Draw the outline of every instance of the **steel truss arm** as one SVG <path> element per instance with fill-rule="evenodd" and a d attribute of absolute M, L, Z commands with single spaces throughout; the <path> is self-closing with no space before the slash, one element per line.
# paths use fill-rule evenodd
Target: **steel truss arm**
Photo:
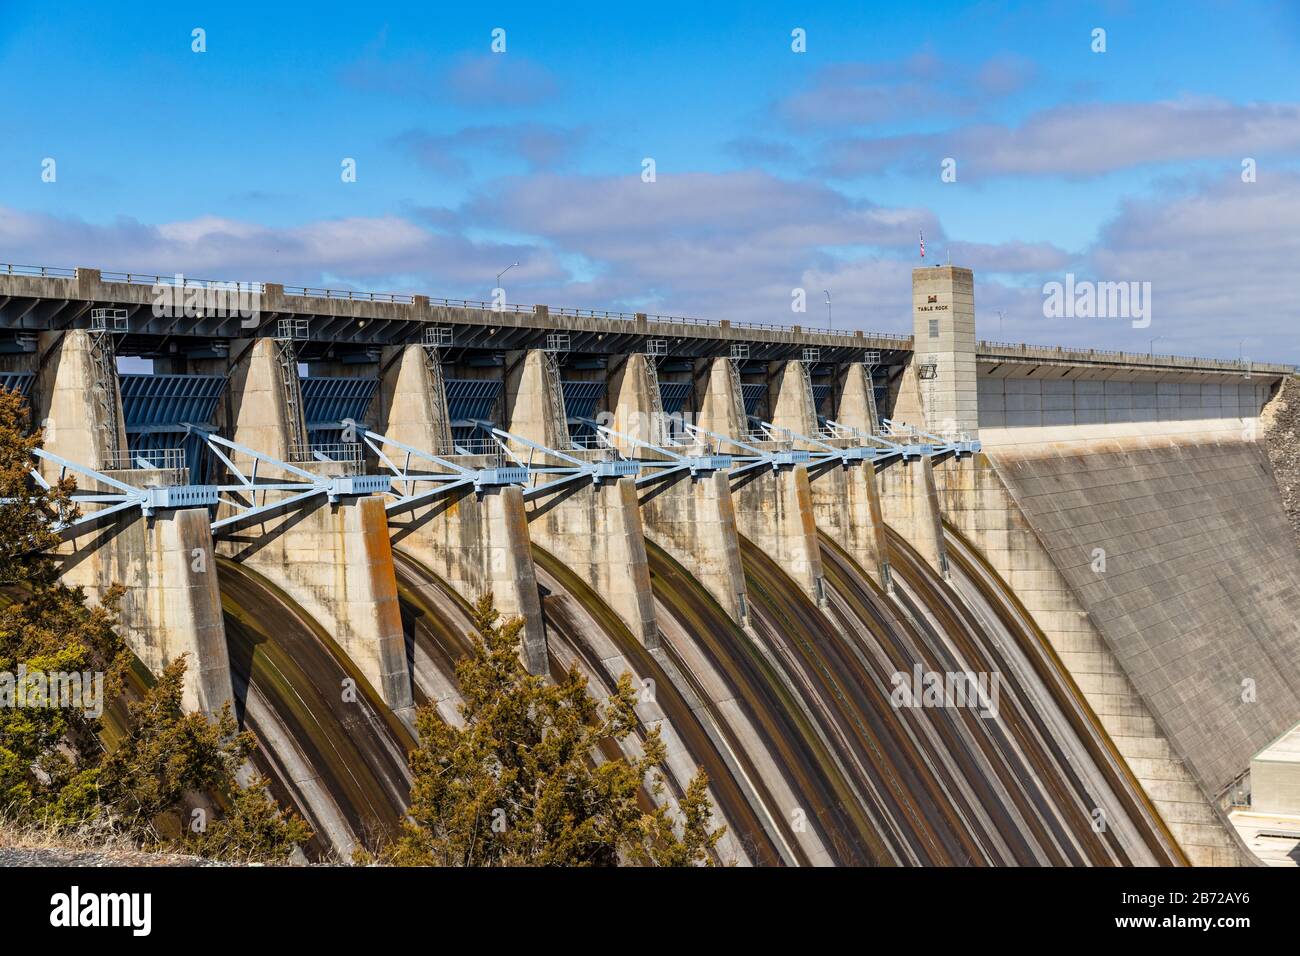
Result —
<path fill-rule="evenodd" d="M 525 493 L 525 499 L 530 500 L 562 490 L 583 479 L 589 479 L 596 487 L 604 482 L 638 474 L 641 469 L 641 461 L 619 457 L 614 449 L 607 449 L 612 457 L 606 460 L 586 461 L 565 452 L 549 448 L 539 443 L 494 427 L 492 433 L 506 454 L 521 464 L 519 457 L 509 446 L 511 442 L 527 447 L 533 452 L 556 458 L 568 464 L 561 466 L 533 466 L 530 461 L 525 465 L 530 475 L 541 475 L 546 474 L 562 476 L 555 480 L 529 488 Z"/>
<path fill-rule="evenodd" d="M 931 453 L 936 457 L 943 458 L 953 455 L 959 457 L 979 452 L 982 446 L 980 441 L 970 439 L 968 434 L 963 432 L 959 439 L 948 439 L 913 426 L 897 423 L 889 419 L 882 419 L 882 425 L 892 433 L 902 431 L 911 436 L 927 439 L 935 450 Z"/>
<path fill-rule="evenodd" d="M 74 491 L 71 496 L 74 503 L 103 504 L 109 507 L 86 513 L 71 522 L 60 519 L 53 530 L 64 540 L 70 539 L 120 514 L 138 509 L 145 518 L 152 517 L 156 510 L 207 506 L 217 503 L 217 489 L 212 486 L 192 486 L 138 487 L 40 448 L 35 448 L 32 453 L 36 458 L 53 463 L 60 468 L 60 479 L 72 472 L 115 491 Z M 51 487 L 35 466 L 31 471 L 32 479 L 46 491 Z"/>
<path fill-rule="evenodd" d="M 767 468 L 778 470 L 783 466 L 812 463 L 813 459 L 812 453 L 806 450 L 795 449 L 765 450 L 741 440 L 709 431 L 692 424 L 686 423 L 685 427 L 690 434 L 710 438 L 722 445 L 729 444 L 741 449 L 741 453 L 733 456 L 733 461 L 740 465 L 729 470 L 729 477 L 733 479 L 758 469 Z"/>
<path fill-rule="evenodd" d="M 227 496 L 221 499 L 239 511 L 212 524 L 213 534 L 226 533 L 305 504 L 322 495 L 333 505 L 342 498 L 385 494 L 391 490 L 391 479 L 385 475 L 321 476 L 267 454 L 229 440 L 197 426 L 186 424 L 187 431 L 202 438 L 210 451 L 229 468 L 236 478 L 236 483 L 215 486 L 216 492 L 236 492 L 248 495 L 248 504 Z M 284 480 L 258 481 L 257 471 L 262 464 L 286 472 L 302 481 Z M 247 474 L 234 462 L 235 455 L 247 455 L 253 462 Z M 272 502 L 265 500 L 269 491 L 292 492 L 288 497 Z"/>
<path fill-rule="evenodd" d="M 638 488 L 687 471 L 693 478 L 701 474 L 730 469 L 734 461 L 731 455 L 686 455 L 662 446 L 615 431 L 594 421 L 582 420 L 603 435 L 623 441 L 634 447 L 664 456 L 664 459 L 636 458 L 642 469 L 656 469 L 635 479 Z"/>
<path fill-rule="evenodd" d="M 400 514 L 430 503 L 440 497 L 470 486 L 477 492 L 488 486 L 500 486 L 525 483 L 528 476 L 528 469 L 519 467 L 468 467 L 367 429 L 363 434 L 364 442 L 393 474 L 392 484 L 403 486 L 405 493 L 390 492 L 396 498 L 385 506 L 388 514 Z M 412 459 L 433 465 L 438 471 L 411 471 Z M 431 483 L 433 487 L 417 491 L 417 484 Z M 403 463 L 399 466 L 394 457 L 402 457 Z"/>

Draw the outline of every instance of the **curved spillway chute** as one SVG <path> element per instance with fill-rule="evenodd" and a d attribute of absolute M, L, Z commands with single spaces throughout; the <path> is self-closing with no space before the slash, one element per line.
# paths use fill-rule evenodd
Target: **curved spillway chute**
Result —
<path fill-rule="evenodd" d="M 553 676 L 558 679 L 572 663 L 587 677 L 593 695 L 611 694 L 622 672 L 629 671 L 641 690 L 637 711 L 647 727 L 658 721 L 667 748 L 666 797 L 670 802 L 680 797 L 698 765 L 708 771 L 716 813 L 714 823 L 729 826 L 718 852 L 719 862 L 780 863 L 780 857 L 761 839 L 762 829 L 753 819 L 752 808 L 735 783 L 729 767 L 713 747 L 687 700 L 681 696 L 654 656 L 635 639 L 614 612 L 552 555 L 534 546 Z M 471 607 L 426 566 L 399 549 L 394 552 L 402 614 L 413 661 L 417 700 L 435 700 L 444 719 L 459 721 L 454 662 L 470 652 L 467 634 L 472 628 Z M 601 756 L 607 760 L 639 751 L 639 742 L 628 739 L 623 752 L 613 744 Z M 760 835 L 756 843 L 744 837 L 755 830 Z"/>
<path fill-rule="evenodd" d="M 272 779 L 272 791 L 281 802 L 296 807 L 316 832 L 308 855 L 348 860 L 357 847 L 374 848 L 394 838 L 406 808 L 410 783 L 405 756 L 415 741 L 332 640 L 288 596 L 244 565 L 220 558 L 220 585 L 237 711 L 242 725 L 256 734 L 260 745 L 256 763 Z"/>
<path fill-rule="evenodd" d="M 403 627 L 413 678 L 413 689 L 417 704 L 433 703 L 443 720 L 458 726 L 463 722 L 459 709 L 460 699 L 455 670 L 456 662 L 470 653 L 469 633 L 473 630 L 473 612 L 467 601 L 422 563 L 404 551 L 394 547 L 393 555 Z"/>
<path fill-rule="evenodd" d="M 1133 804 L 1127 782 L 1098 747 L 1092 727 L 1071 720 L 1078 701 L 1049 676 L 1039 644 L 1021 622 L 996 610 L 1005 606 L 1006 594 L 969 577 L 961 560 L 953 563 L 951 583 L 944 580 L 899 536 L 890 530 L 890 549 L 896 572 L 896 606 L 915 643 L 909 655 L 922 654 L 921 666 L 929 673 L 986 676 L 997 688 L 995 714 L 986 718 L 975 708 L 958 708 L 973 755 L 978 756 L 986 779 L 1004 793 L 1002 804 L 1012 815 L 1013 829 L 999 826 L 1006 839 L 1018 834 L 1036 856 L 1053 865 L 1146 865 L 1175 862 L 1149 817 Z M 937 717 L 953 708 L 921 709 Z M 984 811 L 997 821 L 996 807 L 985 805 Z"/>
<path fill-rule="evenodd" d="M 954 573 L 953 586 L 960 591 L 974 611 L 982 616 L 988 628 L 1006 635 L 1009 651 L 1019 654 L 1020 668 L 1034 672 L 1023 677 L 1027 683 L 1036 679 L 1040 692 L 1050 695 L 1056 707 L 1051 713 L 1066 725 L 1056 730 L 1057 738 L 1084 748 L 1087 758 L 1106 778 L 1104 787 L 1097 788 L 1114 796 L 1124 817 L 1137 822 L 1141 837 L 1155 862 L 1188 865 L 1185 855 L 1049 641 L 1014 592 L 978 550 L 958 530 L 945 522 L 945 546 Z"/>
<path fill-rule="evenodd" d="M 646 542 L 665 654 L 685 696 L 691 699 L 732 764 L 737 782 L 743 786 L 763 827 L 762 836 L 779 851 L 784 862 L 801 865 L 864 865 L 892 863 L 893 857 L 879 840 L 876 823 L 869 817 L 807 709 L 753 636 L 733 622 L 704 587 L 659 547 Z"/>
<path fill-rule="evenodd" d="M 737 773 L 734 756 L 717 734 L 714 722 L 690 688 L 683 689 L 684 682 L 668 652 L 646 648 L 607 605 L 565 565 L 543 549 L 534 549 L 552 655 L 560 667 L 573 661 L 601 693 L 612 692 L 621 673 L 628 671 L 639 688 L 638 713 L 645 725 L 658 725 L 667 750 L 666 773 L 670 801 L 680 797 L 697 769 L 702 767 L 709 776 L 710 794 L 715 810 L 714 825 L 725 824 L 728 830 L 718 848 L 719 861 L 738 864 L 774 864 L 782 861 Z"/>
<path fill-rule="evenodd" d="M 242 728 L 253 732 L 260 744 L 241 776 L 244 783 L 255 773 L 268 777 L 272 795 L 282 806 L 295 809 L 316 833 L 303 851 L 309 859 L 347 860 L 358 846 L 375 846 L 394 836 L 408 793 L 404 754 L 410 744 L 403 728 L 362 681 L 357 703 L 344 704 L 341 681 L 354 674 L 334 656 L 339 652 L 298 607 L 256 573 L 220 558 L 223 608 L 235 695 L 235 712 Z M 128 703 L 140 700 L 154 683 L 154 674 L 133 654 L 121 694 L 105 710 L 101 733 L 106 746 L 114 747 L 126 731 Z M 192 794 L 194 802 L 220 811 L 228 803 L 225 793 Z M 163 832 L 179 832 L 180 820 L 162 820 Z"/>

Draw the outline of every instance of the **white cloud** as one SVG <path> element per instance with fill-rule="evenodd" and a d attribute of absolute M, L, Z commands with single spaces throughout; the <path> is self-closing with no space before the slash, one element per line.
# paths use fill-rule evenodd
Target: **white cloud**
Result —
<path fill-rule="evenodd" d="M 984 124 L 959 127 L 948 132 L 836 138 L 824 143 L 819 164 L 820 171 L 840 178 L 892 169 L 930 174 L 941 157 L 957 158 L 965 177 L 1030 175 L 1035 176 L 1094 177 L 1126 168 L 1219 157 L 1236 166 L 1242 157 L 1275 155 L 1300 149 L 1300 103 L 1235 104 L 1221 99 L 1186 99 L 1151 103 L 1107 103 L 1059 106 L 1034 113 L 1019 126 Z"/>
<path fill-rule="evenodd" d="M 469 288 L 485 293 L 502 261 L 521 260 L 521 278 L 552 279 L 561 274 L 549 252 L 518 243 L 474 242 L 459 234 L 432 231 L 400 216 L 361 217 L 321 220 L 284 228 L 212 216 L 151 225 L 123 217 L 106 226 L 73 218 L 27 213 L 0 207 L 0 258 L 11 262 L 100 268 L 106 271 L 181 272 L 200 278 L 283 282 L 289 284 L 319 284 L 323 276 L 345 276 L 359 288 L 373 289 L 396 276 L 424 276 L 432 289 L 444 288 L 453 293 Z"/>

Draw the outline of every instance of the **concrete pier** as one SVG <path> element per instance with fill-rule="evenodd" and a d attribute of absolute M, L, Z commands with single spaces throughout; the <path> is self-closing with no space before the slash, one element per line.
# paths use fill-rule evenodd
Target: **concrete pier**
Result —
<path fill-rule="evenodd" d="M 283 590 L 318 621 L 389 706 L 400 712 L 413 704 L 384 499 L 379 497 L 343 498 L 331 505 L 322 494 L 309 505 L 273 515 L 226 536 L 217 544 L 222 553 L 247 564 Z M 306 429 L 299 392 L 283 389 L 280 378 L 282 363 L 276 340 L 259 339 L 234 362 L 228 394 L 234 443 L 280 458 L 288 458 Z M 347 468 L 339 464 L 314 462 L 301 467 L 320 476 L 342 475 Z M 299 482 L 302 478 L 263 466 L 258 477 Z"/>
<path fill-rule="evenodd" d="M 838 544 L 882 587 L 891 591 L 886 531 L 876 473 L 869 461 L 851 464 L 830 466 L 809 477 L 816 525 Z"/>
<path fill-rule="evenodd" d="M 821 603 L 825 596 L 824 581 L 811 488 L 807 466 L 799 464 L 776 470 L 760 470 L 731 482 L 737 527 L 740 533 L 773 558 L 792 579 L 799 583 L 816 602 Z"/>
<path fill-rule="evenodd" d="M 880 428 L 870 371 L 863 362 L 851 363 L 846 371 L 844 384 L 835 418 L 837 422 L 865 433 L 874 434 L 878 433 Z"/>
<path fill-rule="evenodd" d="M 120 394 L 115 369 L 106 377 L 97 366 L 94 352 L 95 334 L 84 330 L 42 333 L 38 341 L 38 351 L 41 357 L 33 390 L 35 424 L 45 428 L 45 450 L 91 468 L 114 467 L 113 456 L 127 447 Z M 59 470 L 48 462 L 42 469 L 47 478 Z"/>
<path fill-rule="evenodd" d="M 686 473 L 644 486 L 638 493 L 645 535 L 664 549 L 702 583 L 733 620 L 743 624 L 746 605 L 745 584 L 731 494 L 725 473 L 716 472 L 695 478 Z M 614 431 L 651 444 L 664 440 L 653 417 L 656 407 L 651 391 L 653 384 L 647 356 L 633 353 L 611 377 L 610 404 Z M 646 455 L 646 450 L 626 441 L 619 451 L 632 456 Z"/>
<path fill-rule="evenodd" d="M 802 362 L 789 361 L 778 365 L 772 378 L 773 384 L 769 390 L 770 420 L 772 424 L 806 436 L 816 436 L 819 428 L 813 393 Z"/>
<path fill-rule="evenodd" d="M 381 356 L 381 369 L 378 408 L 372 423 L 379 433 L 402 443 L 435 455 L 447 455 L 453 452 L 445 391 L 440 376 L 433 375 L 430 368 L 431 356 L 421 345 L 410 345 L 400 348 L 385 349 Z"/>
<path fill-rule="evenodd" d="M 287 593 L 322 626 L 388 705 L 399 712 L 413 703 L 384 498 L 364 496 L 330 505 L 322 499 L 319 506 L 293 511 L 247 527 L 219 541 L 220 552 L 251 567 Z"/>
<path fill-rule="evenodd" d="M 150 519 L 136 513 L 125 515 L 71 541 L 62 552 L 66 583 L 83 586 L 91 596 L 100 596 L 114 583 L 126 588 L 120 604 L 120 627 L 130 649 L 155 675 L 180 655 L 188 655 L 183 696 L 185 708 L 212 714 L 233 697 L 231 679 L 209 515 L 205 508 L 158 512 Z M 128 480 L 131 472 L 115 472 L 115 476 Z"/>
<path fill-rule="evenodd" d="M 389 519 L 393 545 L 409 554 L 447 582 L 450 587 L 471 602 L 489 591 L 503 617 L 520 616 L 524 622 L 521 656 L 530 674 L 549 673 L 546 638 L 521 489 L 514 487 L 491 487 L 479 492 L 467 488 L 407 514 Z M 453 453 L 445 389 L 440 375 L 435 375 L 430 363 L 435 359 L 420 345 L 387 350 L 381 358 L 380 406 L 374 427 L 386 437 L 437 456 Z M 410 467 L 418 471 L 425 463 L 413 459 Z"/>
<path fill-rule="evenodd" d="M 589 478 L 527 502 L 525 507 L 531 540 L 567 562 L 625 622 L 635 636 L 651 648 L 659 644 L 642 523 L 634 479 L 625 477 L 596 484 Z M 511 417 L 505 429 L 517 436 L 576 457 L 590 457 L 592 453 L 571 449 L 562 394 L 556 394 L 560 382 L 548 371 L 546 354 L 537 349 L 508 357 L 507 406 Z M 521 457 L 531 457 L 535 464 L 565 464 L 559 459 L 521 447 Z"/>
<path fill-rule="evenodd" d="M 743 413 L 743 398 L 735 386 L 729 359 L 720 358 L 711 360 L 702 393 L 698 399 L 697 422 L 700 427 L 714 433 L 731 437 L 744 437 L 748 432 L 748 425 Z"/>
<path fill-rule="evenodd" d="M 563 450 L 571 446 L 566 417 L 564 413 L 564 400 L 559 381 L 547 371 L 547 354 L 541 350 L 529 350 L 525 352 L 511 352 L 506 355 L 505 404 L 506 429 L 549 448 Z"/>
<path fill-rule="evenodd" d="M 884 521 L 896 531 L 937 571 L 946 578 L 948 574 L 947 557 L 945 553 L 942 525 L 942 518 L 932 462 L 928 457 L 895 464 L 878 473 L 880 503 Z"/>
<path fill-rule="evenodd" d="M 279 354 L 285 344 L 267 337 L 235 343 L 230 350 L 229 383 L 225 393 L 225 430 L 235 442 L 284 461 L 292 460 L 306 442 L 306 429 L 296 362 L 287 380 L 282 380 L 283 365 Z"/>
<path fill-rule="evenodd" d="M 754 470 L 730 481 L 737 531 L 768 553 L 819 603 L 824 599 L 824 584 L 808 469 L 800 464 Z M 727 359 L 714 359 L 701 404 L 700 427 L 715 434 L 743 438 L 748 432 L 740 421 L 739 412 L 743 405 Z M 791 362 L 780 377 L 787 396 L 786 421 L 806 423 L 810 408 L 810 398 L 799 398 L 805 389 L 801 371 Z"/>
<path fill-rule="evenodd" d="M 636 440 L 653 444 L 662 444 L 665 438 L 663 433 L 664 423 L 655 419 L 659 404 L 653 397 L 654 380 L 648 356 L 634 352 L 609 373 L 609 410 L 612 417 L 611 430 Z M 634 457 L 643 453 L 634 444 L 618 439 L 611 440 L 622 454 Z"/>
<path fill-rule="evenodd" d="M 813 526 L 824 531 L 843 548 L 883 587 L 890 587 L 885 531 L 875 474 L 869 462 L 847 465 L 821 465 L 806 472 L 811 494 Z M 800 435 L 816 437 L 820 427 L 809 382 L 798 362 L 786 362 L 779 378 L 779 389 L 773 405 L 772 424 Z M 869 432 L 872 421 L 863 388 L 864 377 L 860 365 L 857 376 L 850 372 L 849 381 L 857 380 L 856 407 L 848 409 L 854 422 L 842 422 Z M 795 448 L 816 449 L 815 445 L 794 439 Z M 805 586 L 817 587 L 815 578 Z"/>
<path fill-rule="evenodd" d="M 626 477 L 596 486 L 589 483 L 526 503 L 530 537 L 534 542 L 560 558 L 601 597 L 648 648 L 660 646 L 640 509 L 634 479 Z"/>
<path fill-rule="evenodd" d="M 746 612 L 746 588 L 738 541 L 736 515 L 727 476 L 724 472 L 715 472 L 695 478 L 686 475 L 675 480 L 669 479 L 642 489 L 640 497 L 642 517 L 647 537 L 663 548 L 701 583 L 735 621 L 743 625 Z"/>
<path fill-rule="evenodd" d="M 59 551 L 67 583 L 84 587 L 92 600 L 99 600 L 114 583 L 125 589 L 120 605 L 120 627 L 129 647 L 154 674 L 181 655 L 188 655 L 183 697 L 186 708 L 212 713 L 233 697 L 209 517 L 207 509 L 160 510 L 147 519 L 138 511 L 125 512 L 66 543 Z M 185 471 L 114 470 L 128 446 L 111 341 L 91 331 L 46 332 L 39 337 L 37 375 L 32 394 L 35 424 L 44 426 L 45 450 L 138 487 L 185 483 Z M 110 491 L 85 478 L 78 478 L 80 491 Z M 42 466 L 47 479 L 57 478 L 59 466 L 47 461 Z M 82 512 L 93 512 L 97 505 L 85 505 Z"/>
<path fill-rule="evenodd" d="M 522 658 L 530 673 L 545 674 L 549 672 L 546 637 L 535 570 L 531 554 L 527 513 L 520 488 L 512 486 L 486 489 L 480 494 L 471 489 L 451 494 L 430 505 L 390 520 L 393 545 L 426 566 L 469 602 L 491 591 L 498 610 L 507 618 L 517 616 L 524 620 Z"/>

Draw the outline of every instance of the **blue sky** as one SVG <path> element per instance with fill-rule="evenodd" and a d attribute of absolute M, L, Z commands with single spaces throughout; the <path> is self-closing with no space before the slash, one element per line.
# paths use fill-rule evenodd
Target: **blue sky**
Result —
<path fill-rule="evenodd" d="M 570 5 L 560 14 L 547 5 L 319 4 L 297 13 L 275 4 L 48 4 L 0 0 L 0 75 L 5 89 L 6 134 L 0 141 L 0 260 L 487 298 L 498 270 L 518 260 L 504 284 L 511 301 L 646 310 L 809 325 L 824 322 L 821 289 L 832 290 L 837 326 L 906 331 L 918 229 L 925 229 L 928 255 L 976 269 L 979 334 L 988 338 L 1147 350 L 1235 356 L 1300 360 L 1299 311 L 1286 283 L 1300 252 L 1300 14 L 1295 3 L 1116 3 L 736 4 Z M 1041 286 L 1065 276 L 1152 282 L 1152 327 L 1136 331 L 1123 321 L 1044 318 Z M 808 289 L 809 314 L 791 313 L 793 288 Z M 940 181 L 942 159 L 956 159 L 956 182 Z M 340 180 L 343 159 L 356 160 L 356 183 Z M 806 30 L 806 53 L 791 50 L 793 29 Z M 206 30 L 206 52 L 191 51 L 193 29 Z M 505 53 L 490 51 L 494 28 L 505 29 Z M 1256 160 L 1256 181 L 1241 181 L 1244 157 Z M 1106 30 L 1106 52 L 1092 51 L 1094 27 Z M 44 159 L 56 160 L 56 181 L 41 181 Z M 655 182 L 641 181 L 643 159 L 655 160 Z"/>

